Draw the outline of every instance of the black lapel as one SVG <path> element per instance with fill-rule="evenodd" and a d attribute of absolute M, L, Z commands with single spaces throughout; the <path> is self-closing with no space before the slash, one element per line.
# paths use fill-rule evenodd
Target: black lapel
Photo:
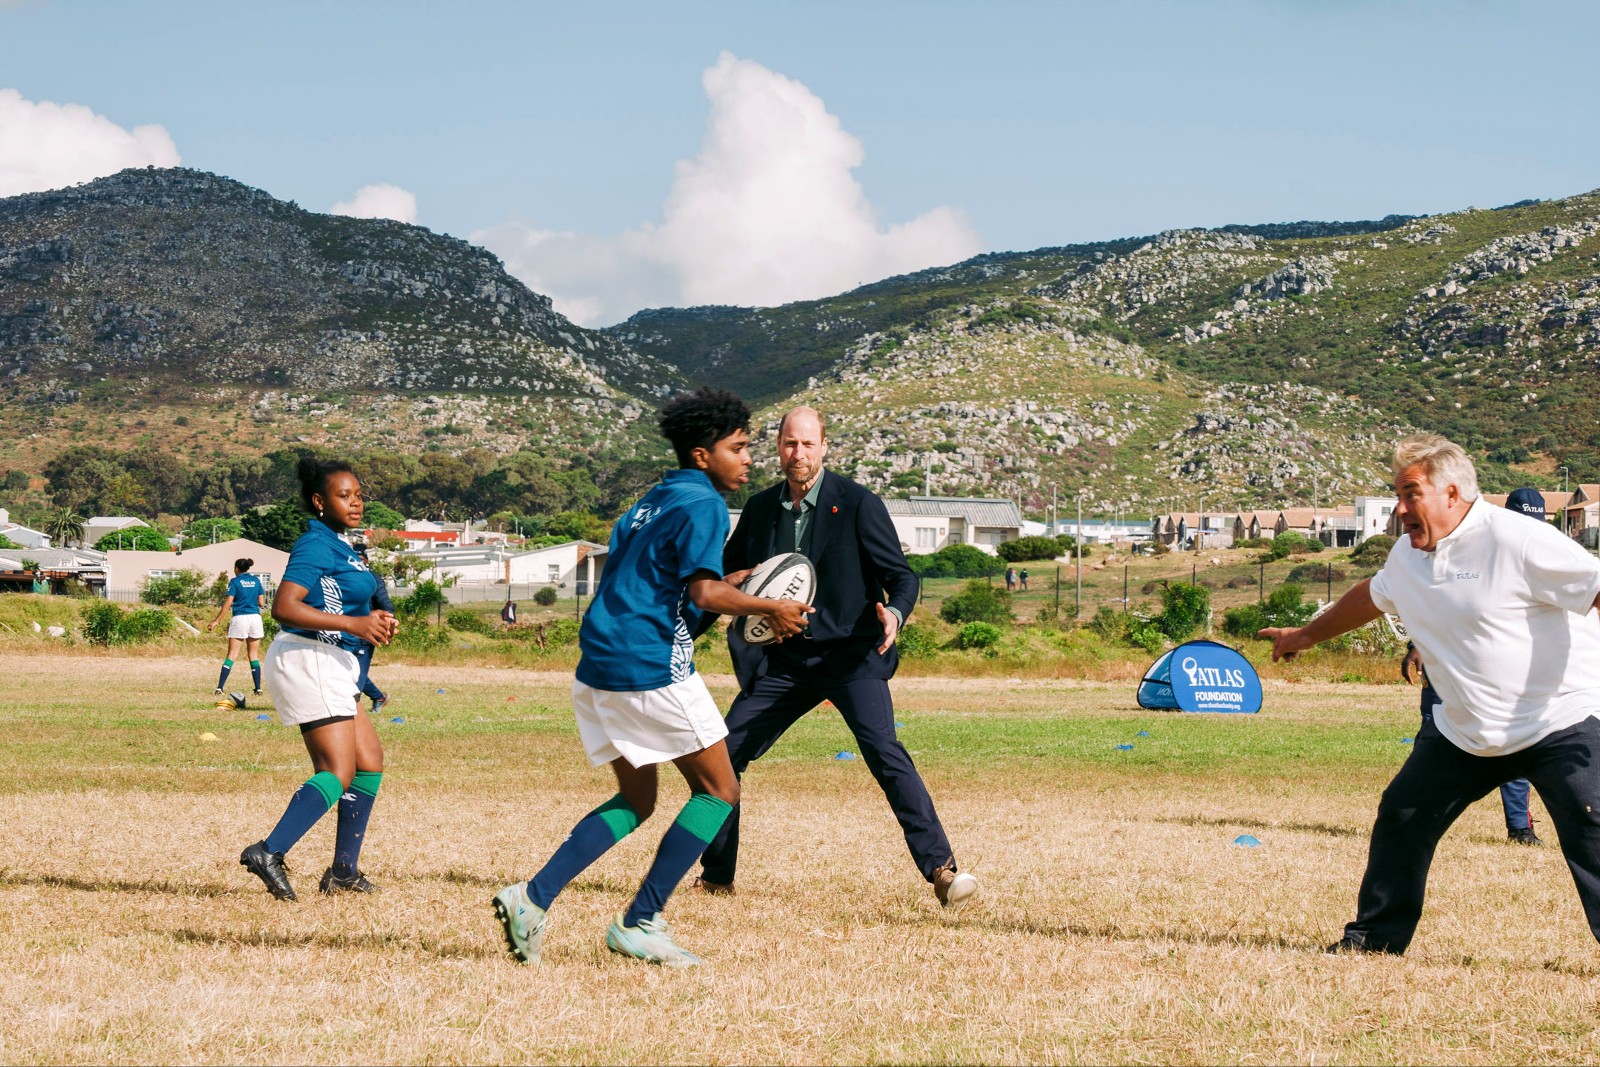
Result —
<path fill-rule="evenodd" d="M 844 482 L 824 470 L 822 486 L 812 524 L 810 548 L 808 556 L 814 563 L 821 559 L 829 538 L 840 524 L 836 521 L 841 515 L 841 502 L 844 496 Z"/>

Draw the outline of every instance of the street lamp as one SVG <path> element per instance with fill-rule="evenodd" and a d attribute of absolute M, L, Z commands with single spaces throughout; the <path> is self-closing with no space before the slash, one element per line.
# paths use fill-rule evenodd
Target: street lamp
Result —
<path fill-rule="evenodd" d="M 1083 492 L 1080 488 L 1077 494 L 1077 530 L 1074 549 L 1075 557 L 1075 582 L 1076 586 L 1075 601 L 1075 619 L 1081 618 L 1081 570 L 1082 548 L 1082 500 Z"/>
<path fill-rule="evenodd" d="M 1567 492 L 1568 488 L 1568 484 L 1569 468 L 1566 466 L 1562 466 L 1558 468 L 1562 475 L 1563 479 L 1563 493 Z"/>

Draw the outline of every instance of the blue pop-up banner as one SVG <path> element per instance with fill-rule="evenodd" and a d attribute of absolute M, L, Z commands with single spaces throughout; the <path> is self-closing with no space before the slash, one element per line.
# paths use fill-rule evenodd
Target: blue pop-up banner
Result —
<path fill-rule="evenodd" d="M 1240 653 L 1230 647 L 1209 641 L 1196 641 L 1183 644 L 1159 657 L 1145 673 L 1137 692 L 1138 704 L 1146 709 L 1194 712 L 1258 713 L 1262 703 L 1262 688 L 1256 671 Z"/>

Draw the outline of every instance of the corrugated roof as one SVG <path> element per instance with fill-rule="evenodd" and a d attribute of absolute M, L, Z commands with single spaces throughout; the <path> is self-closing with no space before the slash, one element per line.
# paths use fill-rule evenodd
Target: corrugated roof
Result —
<path fill-rule="evenodd" d="M 885 503 L 890 515 L 960 518 L 970 526 L 1021 528 L 1022 518 L 1015 504 L 1010 500 L 998 498 L 959 498 L 915 496 L 908 499 L 885 499 Z"/>

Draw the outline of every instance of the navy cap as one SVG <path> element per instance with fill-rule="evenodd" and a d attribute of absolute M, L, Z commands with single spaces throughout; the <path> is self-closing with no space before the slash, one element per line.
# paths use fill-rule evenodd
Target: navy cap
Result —
<path fill-rule="evenodd" d="M 1509 495 L 1505 505 L 1508 509 L 1536 519 L 1542 522 L 1546 520 L 1543 495 L 1536 489 L 1529 487 L 1514 489 Z"/>

